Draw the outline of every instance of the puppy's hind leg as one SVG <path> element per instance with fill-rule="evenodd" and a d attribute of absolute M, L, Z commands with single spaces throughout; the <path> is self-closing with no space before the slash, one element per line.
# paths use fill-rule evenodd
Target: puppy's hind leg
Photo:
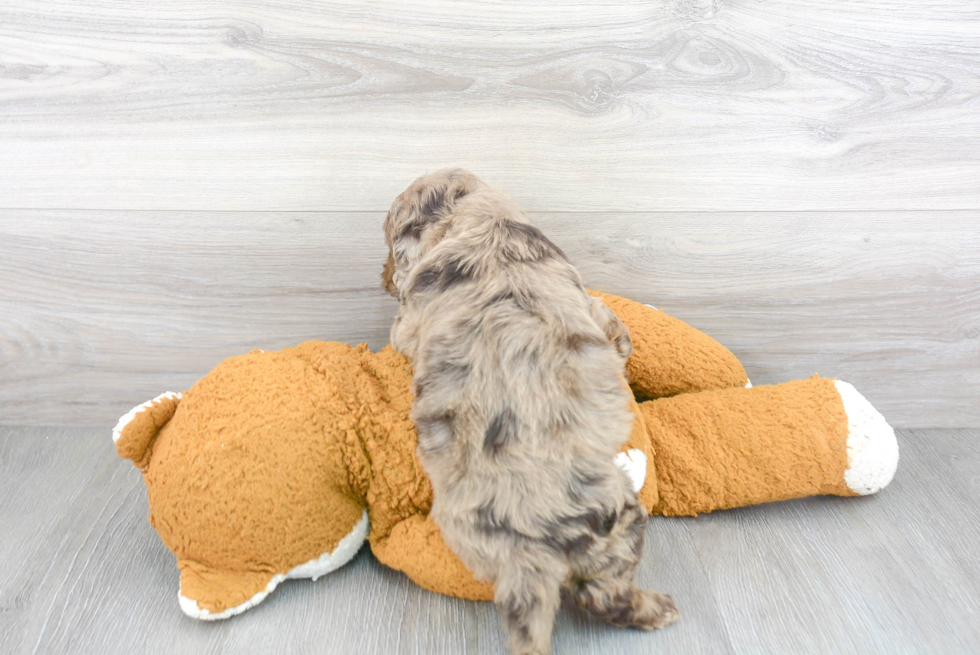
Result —
<path fill-rule="evenodd" d="M 627 327 L 621 320 L 607 305 L 597 298 L 592 298 L 591 308 L 591 314 L 605 333 L 610 342 L 616 347 L 617 351 L 625 362 L 633 353 L 633 345 L 631 336 Z"/>
<path fill-rule="evenodd" d="M 648 518 L 642 507 L 636 504 L 629 504 L 618 517 L 609 535 L 580 561 L 582 568 L 573 573 L 573 594 L 581 608 L 619 627 L 631 627 L 648 630 L 664 627 L 677 620 L 679 613 L 672 597 L 654 591 L 637 588 L 634 584 L 636 568 L 642 554 L 645 529 Z"/>
<path fill-rule="evenodd" d="M 532 545 L 519 545 L 509 554 L 509 558 L 498 570 L 495 582 L 495 603 L 508 632 L 511 652 L 515 655 L 549 655 L 551 651 L 551 639 L 554 620 L 561 602 L 560 591 L 561 585 L 567 578 L 568 566 L 566 561 L 548 548 Z"/>

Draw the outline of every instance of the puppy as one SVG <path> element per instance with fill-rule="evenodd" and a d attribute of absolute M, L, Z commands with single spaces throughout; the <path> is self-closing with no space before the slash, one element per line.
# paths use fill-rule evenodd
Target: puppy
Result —
<path fill-rule="evenodd" d="M 671 597 L 634 587 L 633 578 L 642 553 L 647 515 L 613 456 L 631 432 L 630 392 L 625 379 L 625 361 L 633 350 L 628 330 L 604 304 L 585 293 L 579 274 L 558 247 L 545 237 L 506 193 L 488 186 L 468 171 L 456 168 L 421 177 L 394 201 L 383 227 L 389 254 L 382 276 L 385 288 L 401 302 L 391 333 L 391 345 L 412 360 L 414 368 L 412 416 L 418 431 L 418 455 L 435 489 L 432 513 L 446 541 L 476 575 L 494 582 L 496 600 L 514 654 L 550 653 L 551 632 L 563 587 L 568 589 L 582 608 L 614 624 L 650 630 L 672 623 L 679 616 Z"/>

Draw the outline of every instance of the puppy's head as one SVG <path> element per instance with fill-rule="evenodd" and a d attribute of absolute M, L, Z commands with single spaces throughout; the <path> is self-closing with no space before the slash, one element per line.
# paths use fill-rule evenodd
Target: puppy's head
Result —
<path fill-rule="evenodd" d="M 382 273 L 383 287 L 396 298 L 407 274 L 429 249 L 444 236 L 452 221 L 452 214 L 457 202 L 485 184 L 470 172 L 458 168 L 443 170 L 417 178 L 402 194 L 396 198 L 385 220 L 384 231 L 389 254 Z"/>

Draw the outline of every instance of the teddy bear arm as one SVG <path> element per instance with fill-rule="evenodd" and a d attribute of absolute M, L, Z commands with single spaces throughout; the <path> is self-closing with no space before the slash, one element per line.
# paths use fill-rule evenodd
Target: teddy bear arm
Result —
<path fill-rule="evenodd" d="M 748 378 L 740 362 L 729 350 L 707 335 L 682 321 L 653 308 L 625 298 L 590 290 L 592 295 L 600 299 L 628 328 L 632 342 L 633 352 L 627 363 L 630 385 L 636 395 L 645 398 L 659 398 L 706 390 L 746 386 Z"/>
<path fill-rule="evenodd" d="M 492 584 L 477 580 L 459 558 L 444 542 L 438 527 L 429 515 L 414 515 L 397 524 L 386 539 L 371 541 L 372 550 L 379 561 L 392 568 L 403 572 L 418 585 L 428 590 L 447 595 L 472 600 L 492 600 L 494 593 Z"/>

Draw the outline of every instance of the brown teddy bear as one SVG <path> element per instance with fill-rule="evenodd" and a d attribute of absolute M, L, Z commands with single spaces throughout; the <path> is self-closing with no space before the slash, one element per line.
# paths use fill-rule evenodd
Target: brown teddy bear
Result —
<path fill-rule="evenodd" d="M 492 600 L 492 586 L 475 578 L 446 546 L 430 516 L 432 488 L 415 454 L 416 435 L 410 419 L 411 373 L 407 360 L 389 347 L 373 353 L 365 346 L 313 341 L 275 352 L 256 351 L 225 360 L 184 394 L 168 393 L 135 408 L 121 418 L 113 433 L 118 453 L 144 471 L 152 522 L 165 545 L 176 554 L 180 577 L 180 607 L 191 617 L 209 620 L 227 618 L 258 604 L 285 578 L 318 578 L 350 561 L 366 537 L 379 561 L 403 572 L 426 589 L 464 598 Z M 882 416 L 848 383 L 818 378 L 752 388 L 736 357 L 711 338 L 660 311 L 623 298 L 597 293 L 630 329 L 635 350 L 626 367 L 636 397 L 634 429 L 618 458 L 650 514 L 684 515 L 816 494 L 853 495 L 874 493 L 890 482 L 899 458 L 894 433 Z"/>

